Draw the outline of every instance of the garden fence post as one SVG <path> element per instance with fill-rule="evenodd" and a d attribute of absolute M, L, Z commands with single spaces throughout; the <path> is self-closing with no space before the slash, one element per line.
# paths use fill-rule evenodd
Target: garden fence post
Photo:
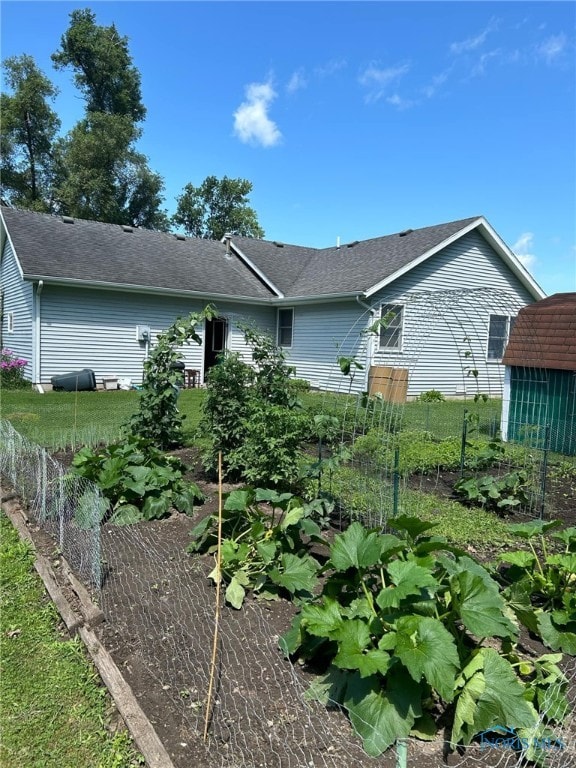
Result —
<path fill-rule="evenodd" d="M 407 768 L 407 764 L 408 746 L 406 739 L 399 739 L 396 743 L 396 768 Z"/>
<path fill-rule="evenodd" d="M 399 461 L 400 451 L 399 447 L 396 446 L 394 454 L 393 488 L 393 516 L 396 517 L 398 512 L 399 492 Z"/>
<path fill-rule="evenodd" d="M 466 454 L 467 430 L 468 422 L 468 410 L 464 409 L 462 429 L 461 451 L 460 462 L 460 476 L 463 477 L 464 471 L 465 462 Z"/>
<path fill-rule="evenodd" d="M 547 424 L 545 428 L 545 434 L 542 465 L 541 476 L 541 491 L 540 514 L 540 519 L 544 519 L 545 509 L 545 501 L 547 486 L 547 475 L 548 457 L 550 446 L 550 433 L 551 431 L 550 424 Z"/>

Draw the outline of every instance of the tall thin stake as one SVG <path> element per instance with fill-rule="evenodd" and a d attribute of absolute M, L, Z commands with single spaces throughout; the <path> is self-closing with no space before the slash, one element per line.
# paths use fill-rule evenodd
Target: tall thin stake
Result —
<path fill-rule="evenodd" d="M 215 675 L 218 640 L 219 628 L 220 606 L 221 578 L 221 550 L 222 528 L 222 453 L 219 451 L 218 460 L 218 528 L 217 541 L 216 564 L 216 590 L 215 623 L 210 674 L 209 685 L 206 704 L 206 711 L 203 738 L 206 742 L 211 712 L 211 703 L 213 687 Z"/>

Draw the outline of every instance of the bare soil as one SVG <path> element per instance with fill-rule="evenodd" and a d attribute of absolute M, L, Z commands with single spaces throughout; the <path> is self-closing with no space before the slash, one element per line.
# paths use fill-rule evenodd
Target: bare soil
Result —
<path fill-rule="evenodd" d="M 358 768 L 373 766 L 388 768 L 398 765 L 395 749 L 375 759 L 366 756 L 345 715 L 337 709 L 329 710 L 303 698 L 311 678 L 308 670 L 285 659 L 277 642 L 289 626 L 296 609 L 289 601 L 263 602 L 248 599 L 240 612 L 222 604 L 216 623 L 216 590 L 208 575 L 215 565 L 211 557 L 187 554 L 191 529 L 197 520 L 218 509 L 218 489 L 196 468 L 189 474 L 203 489 L 208 499 L 192 518 L 177 513 L 165 520 L 122 527 L 104 526 L 102 533 L 102 556 L 105 565 L 103 590 L 97 597 L 107 619 L 96 631 L 125 676 L 171 756 L 176 768 Z M 430 743 L 410 739 L 406 766 L 422 768 L 516 766 L 516 758 L 510 750 L 470 748 L 463 754 L 445 754 L 442 738 Z M 559 482 L 550 484 L 549 503 L 567 525 L 575 525 L 574 489 Z M 552 756 L 554 768 L 576 768 L 576 733 L 568 733 L 566 752 Z M 177 452 L 192 467 L 197 463 L 194 450 Z M 527 652 L 545 652 L 539 644 L 525 637 Z M 576 682 L 576 659 L 567 660 L 567 673 Z M 55 457 L 67 464 L 71 457 L 59 455 Z M 211 667 L 215 647 L 215 667 Z M 219 632 L 214 644 L 216 624 Z"/>

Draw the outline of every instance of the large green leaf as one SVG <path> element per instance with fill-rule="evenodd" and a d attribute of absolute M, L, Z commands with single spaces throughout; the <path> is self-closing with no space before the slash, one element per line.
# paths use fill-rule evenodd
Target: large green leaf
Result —
<path fill-rule="evenodd" d="M 420 595 L 423 589 L 437 587 L 437 582 L 431 571 L 411 561 L 404 561 L 396 560 L 390 563 L 387 570 L 393 584 L 381 590 L 376 599 L 378 606 L 383 610 L 393 607 L 399 607 L 403 599 L 411 595 Z"/>
<path fill-rule="evenodd" d="M 244 588 L 234 576 L 232 578 L 226 590 L 225 596 L 226 602 L 236 609 L 240 609 L 243 603 L 246 593 Z"/>
<path fill-rule="evenodd" d="M 472 661 L 472 670 L 464 669 L 463 677 L 468 679 L 458 699 L 452 737 L 453 743 L 463 742 L 469 744 L 474 735 L 498 726 L 514 729 L 532 727 L 537 721 L 536 709 L 525 699 L 525 688 L 519 681 L 510 663 L 494 649 L 483 647 Z"/>
<path fill-rule="evenodd" d="M 532 605 L 531 598 L 531 585 L 529 580 L 526 579 L 513 584 L 502 593 L 506 599 L 509 606 L 514 612 L 519 621 L 528 629 L 532 632 L 538 633 L 538 625 L 537 614 Z"/>
<path fill-rule="evenodd" d="M 224 505 L 224 509 L 227 511 L 234 511 L 241 512 L 246 510 L 254 498 L 254 492 L 250 489 L 238 489 L 231 492 L 226 499 Z"/>
<path fill-rule="evenodd" d="M 558 650 L 571 655 L 576 656 L 576 633 L 559 630 L 554 624 L 551 615 L 547 612 L 542 611 L 537 613 L 538 625 L 538 629 L 541 637 L 546 646 L 553 650 Z"/>
<path fill-rule="evenodd" d="M 520 550 L 521 551 L 507 552 L 500 555 L 499 560 L 519 567 L 524 569 L 531 568 L 536 562 L 536 556 L 529 552 Z"/>
<path fill-rule="evenodd" d="M 358 522 L 353 522 L 345 532 L 336 536 L 331 549 L 331 563 L 336 570 L 345 571 L 352 567 L 363 569 L 373 565 L 379 561 L 382 549 L 378 534 L 374 531 L 369 532 Z"/>
<path fill-rule="evenodd" d="M 343 621 L 340 611 L 340 604 L 335 600 L 326 598 L 322 605 L 307 605 L 303 606 L 301 613 L 302 618 L 301 623 L 308 633 L 320 637 L 332 639 L 339 630 Z"/>
<path fill-rule="evenodd" d="M 385 690 L 381 689 L 380 678 L 362 678 L 358 675 L 350 675 L 343 701 L 355 730 L 362 738 L 365 751 L 372 756 L 378 756 L 398 740 L 408 736 L 416 720 L 421 714 L 421 688 L 406 674 L 395 674 L 391 672 L 387 677 Z"/>
<path fill-rule="evenodd" d="M 371 643 L 371 635 L 367 625 L 363 620 L 353 619 L 343 623 L 338 631 L 334 634 L 334 638 L 338 643 L 338 652 L 332 663 L 337 667 L 345 669 L 356 670 L 360 672 L 361 677 L 366 677 L 378 673 L 385 675 L 390 666 L 390 655 L 384 651 L 368 647 Z"/>
<path fill-rule="evenodd" d="M 351 676 L 350 672 L 331 666 L 325 674 L 315 678 L 307 690 L 304 694 L 304 698 L 307 700 L 317 701 L 326 706 L 338 704 L 342 704 L 348 683 Z"/>
<path fill-rule="evenodd" d="M 427 522 L 417 517 L 402 515 L 393 519 L 390 524 L 393 529 L 406 531 L 413 540 L 423 533 L 432 529 L 438 525 L 437 523 Z"/>
<path fill-rule="evenodd" d="M 517 636 L 518 632 L 517 628 L 505 614 L 505 604 L 496 589 L 488 588 L 486 582 L 480 575 L 466 572 L 461 572 L 451 578 L 452 593 L 458 608 L 460 617 L 467 629 L 477 637 L 481 638 L 494 636 L 512 638 Z"/>
<path fill-rule="evenodd" d="M 305 511 L 302 505 L 291 507 L 285 514 L 280 525 L 280 530 L 286 530 L 289 526 L 294 525 L 300 521 L 304 517 Z"/>
<path fill-rule="evenodd" d="M 536 520 L 524 523 L 512 524 L 507 525 L 509 531 L 522 538 L 529 539 L 535 536 L 541 535 L 561 526 L 561 522 L 556 520 L 552 521 Z"/>
<path fill-rule="evenodd" d="M 169 494 L 162 494 L 159 496 L 146 496 L 142 509 L 143 517 L 148 520 L 161 518 L 164 517 L 170 508 L 171 504 L 171 500 Z"/>
<path fill-rule="evenodd" d="M 280 567 L 269 570 L 269 578 L 276 584 L 286 589 L 293 594 L 302 592 L 311 593 L 315 585 L 317 572 L 319 567 L 316 561 L 309 556 L 299 556 L 289 553 L 283 553 L 280 559 Z"/>
<path fill-rule="evenodd" d="M 438 619 L 416 616 L 407 616 L 399 619 L 396 624 L 397 638 L 395 653 L 407 669 L 414 680 L 419 683 L 423 676 L 431 687 L 436 690 L 444 701 L 449 702 L 455 697 L 455 679 L 460 667 L 459 659 L 453 636 Z"/>
<path fill-rule="evenodd" d="M 110 523 L 120 526 L 125 525 L 130 525 L 139 522 L 143 519 L 141 511 L 135 505 L 125 504 L 116 508 L 110 519 Z"/>

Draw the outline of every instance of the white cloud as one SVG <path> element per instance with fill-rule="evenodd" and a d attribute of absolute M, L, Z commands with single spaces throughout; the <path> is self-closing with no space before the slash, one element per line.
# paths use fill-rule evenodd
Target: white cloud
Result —
<path fill-rule="evenodd" d="M 362 72 L 359 78 L 360 84 L 368 90 L 366 97 L 366 101 L 371 102 L 376 101 L 383 97 L 389 86 L 397 81 L 410 70 L 410 63 L 405 63 L 383 69 L 371 65 Z"/>
<path fill-rule="evenodd" d="M 270 83 L 252 83 L 246 87 L 246 99 L 234 113 L 234 132 L 243 143 L 251 143 L 269 147 L 276 145 L 280 142 L 282 135 L 275 122 L 269 118 L 268 111 L 271 103 L 277 95 Z"/>
<path fill-rule="evenodd" d="M 322 78 L 331 76 L 347 66 L 347 62 L 343 59 L 336 60 L 332 60 L 323 65 L 321 65 L 315 68 L 314 73 L 316 76 Z"/>
<path fill-rule="evenodd" d="M 303 70 L 299 69 L 293 73 L 286 87 L 288 93 L 292 94 L 299 90 L 303 89 L 307 87 L 308 83 Z"/>
<path fill-rule="evenodd" d="M 411 100 L 402 98 L 396 93 L 391 96 L 386 98 L 386 102 L 390 104 L 400 110 L 407 109 L 414 106 L 415 102 Z"/>
<path fill-rule="evenodd" d="M 486 28 L 476 36 L 470 37 L 462 41 L 452 43 L 450 46 L 450 52 L 457 55 L 459 54 L 475 50 L 480 47 L 484 43 L 488 36 L 497 26 L 496 20 L 492 19 Z"/>
<path fill-rule="evenodd" d="M 500 49 L 496 49 L 482 54 L 476 64 L 473 68 L 471 72 L 472 76 L 480 76 L 485 74 L 486 66 L 490 60 L 500 57 L 501 53 Z"/>
<path fill-rule="evenodd" d="M 526 232 L 521 235 L 511 248 L 522 264 L 528 269 L 532 268 L 536 262 L 536 257 L 532 252 L 534 235 L 530 232 Z"/>
<path fill-rule="evenodd" d="M 566 47 L 567 39 L 565 34 L 561 32 L 561 34 L 548 37 L 537 47 L 537 54 L 549 64 L 562 55 Z"/>
<path fill-rule="evenodd" d="M 432 98 L 436 93 L 441 86 L 447 81 L 451 71 L 450 68 L 445 70 L 439 74 L 433 77 L 431 83 L 423 88 L 422 91 L 426 98 Z"/>

